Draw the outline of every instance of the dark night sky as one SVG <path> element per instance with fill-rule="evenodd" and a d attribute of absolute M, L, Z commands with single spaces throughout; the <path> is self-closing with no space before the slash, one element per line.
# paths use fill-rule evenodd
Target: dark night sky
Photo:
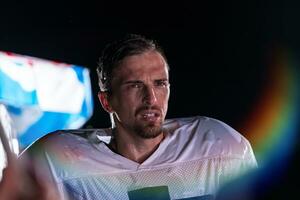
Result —
<path fill-rule="evenodd" d="M 91 69 L 92 86 L 95 93 L 98 91 L 95 70 L 96 64 L 101 51 L 106 43 L 128 32 L 143 34 L 158 40 L 166 52 L 171 69 L 171 94 L 168 117 L 179 117 L 197 115 L 204 115 L 220 119 L 235 127 L 244 119 L 246 114 L 251 111 L 251 107 L 259 95 L 267 78 L 268 55 L 274 46 L 281 45 L 286 42 L 283 26 L 285 7 L 281 1 L 236 1 L 230 0 L 226 1 L 199 2 L 197 5 L 186 2 L 165 4 L 153 1 L 147 1 L 134 4 L 122 3 L 81 2 L 53 1 L 35 3 L 7 1 L 5 4 L 1 3 L 0 20 L 0 50 L 7 51 L 84 66 Z M 109 117 L 102 109 L 94 94 L 94 102 L 95 108 L 93 116 L 85 126 L 92 127 L 104 127 L 109 126 Z"/>

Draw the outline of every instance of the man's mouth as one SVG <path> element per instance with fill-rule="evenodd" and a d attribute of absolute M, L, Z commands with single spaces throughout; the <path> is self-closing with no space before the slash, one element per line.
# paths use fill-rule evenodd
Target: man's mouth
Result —
<path fill-rule="evenodd" d="M 143 120 L 151 122 L 154 122 L 158 120 L 160 116 L 160 112 L 155 110 L 146 110 L 141 112 L 140 113 L 141 117 L 142 115 Z"/>

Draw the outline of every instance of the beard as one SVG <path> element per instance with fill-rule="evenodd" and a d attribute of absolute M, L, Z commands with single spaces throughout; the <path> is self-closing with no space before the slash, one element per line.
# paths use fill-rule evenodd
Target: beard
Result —
<path fill-rule="evenodd" d="M 131 128 L 135 133 L 138 136 L 145 139 L 150 139 L 155 138 L 163 133 L 163 122 L 164 117 L 162 117 L 162 113 L 160 108 L 156 106 L 143 106 L 136 110 L 136 116 L 141 115 L 143 114 L 140 114 L 148 110 L 156 111 L 155 112 L 156 114 L 154 115 L 159 115 L 156 117 L 159 117 L 159 121 L 154 121 L 150 122 L 145 121 L 142 119 L 140 119 L 144 117 L 138 117 L 137 121 L 133 124 Z"/>
<path fill-rule="evenodd" d="M 162 124 L 158 125 L 159 126 L 155 125 L 150 124 L 152 125 L 135 125 L 133 128 L 134 132 L 139 136 L 142 138 L 149 139 L 155 138 L 163 133 L 163 131 Z"/>

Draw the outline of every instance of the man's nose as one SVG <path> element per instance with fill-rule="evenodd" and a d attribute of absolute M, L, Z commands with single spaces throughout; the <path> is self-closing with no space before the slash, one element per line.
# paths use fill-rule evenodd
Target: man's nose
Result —
<path fill-rule="evenodd" d="M 146 103 L 148 105 L 154 105 L 152 104 L 156 103 L 157 99 L 157 95 L 156 94 L 155 88 L 154 88 L 150 86 L 146 86 L 144 87 L 143 102 Z"/>

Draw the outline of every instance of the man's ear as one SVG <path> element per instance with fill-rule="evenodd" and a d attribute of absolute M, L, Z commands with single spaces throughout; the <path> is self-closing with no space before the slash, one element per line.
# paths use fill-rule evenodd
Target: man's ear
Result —
<path fill-rule="evenodd" d="M 109 113 L 111 113 L 113 111 L 112 107 L 111 107 L 108 99 L 108 95 L 107 92 L 103 92 L 102 91 L 98 92 L 98 98 L 103 108 L 103 109 Z"/>

